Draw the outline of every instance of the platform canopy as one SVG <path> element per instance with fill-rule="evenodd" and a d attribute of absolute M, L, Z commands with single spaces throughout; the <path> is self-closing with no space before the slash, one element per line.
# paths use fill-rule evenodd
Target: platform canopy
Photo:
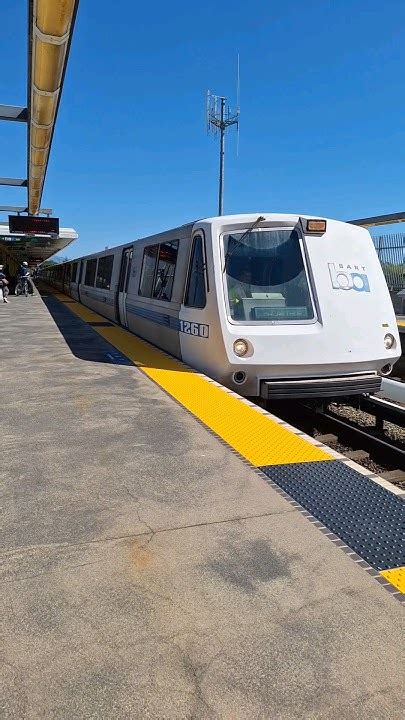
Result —
<path fill-rule="evenodd" d="M 58 235 L 39 235 L 35 236 L 31 235 L 15 234 L 10 234 L 8 223 L 0 223 L 0 261 L 4 264 L 16 266 L 23 260 L 27 261 L 31 267 L 35 267 L 63 249 L 72 242 L 78 238 L 77 232 L 71 228 L 60 228 Z"/>
<path fill-rule="evenodd" d="M 398 213 L 394 213 L 352 220 L 347 221 L 348 223 L 367 228 L 372 227 L 405 222 L 405 212 L 400 212 Z"/>
<path fill-rule="evenodd" d="M 40 205 L 58 111 L 62 92 L 79 0 L 28 0 L 28 34 L 27 101 L 25 106 L 13 106 L 0 104 L 0 120 L 23 123 L 27 125 L 27 177 L 0 177 L 0 185 L 27 188 L 27 198 L 26 211 L 33 215 L 40 213 Z"/>

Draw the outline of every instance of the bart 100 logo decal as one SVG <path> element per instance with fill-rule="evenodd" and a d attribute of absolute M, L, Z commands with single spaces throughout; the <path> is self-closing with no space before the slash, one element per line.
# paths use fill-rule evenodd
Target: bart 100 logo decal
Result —
<path fill-rule="evenodd" d="M 360 270 L 365 270 L 365 267 L 356 265 L 353 266 L 340 264 L 336 266 L 334 263 L 328 263 L 329 271 L 333 289 L 351 290 L 352 289 L 358 292 L 370 292 L 369 282 L 367 274 L 360 272 Z"/>

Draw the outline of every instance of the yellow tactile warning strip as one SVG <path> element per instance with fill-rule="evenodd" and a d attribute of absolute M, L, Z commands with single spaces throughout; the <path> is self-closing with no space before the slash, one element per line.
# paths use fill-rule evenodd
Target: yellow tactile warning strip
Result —
<path fill-rule="evenodd" d="M 405 594 L 405 566 L 401 567 L 380 571 L 380 575 L 382 576 L 396 588 L 401 593 Z"/>
<path fill-rule="evenodd" d="M 287 464 L 330 460 L 334 460 L 333 456 L 282 426 L 259 410 L 243 402 L 236 394 L 232 394 L 195 371 L 119 326 L 110 327 L 93 327 L 93 329 L 130 359 L 137 367 L 201 421 L 243 457 L 256 466 Z M 93 322 L 102 319 L 100 315 L 62 294 L 53 292 L 54 296 L 62 302 L 68 302 L 70 310 L 86 322 Z"/>
<path fill-rule="evenodd" d="M 397 325 L 403 327 L 401 326 L 405 326 L 405 320 L 397 320 Z"/>

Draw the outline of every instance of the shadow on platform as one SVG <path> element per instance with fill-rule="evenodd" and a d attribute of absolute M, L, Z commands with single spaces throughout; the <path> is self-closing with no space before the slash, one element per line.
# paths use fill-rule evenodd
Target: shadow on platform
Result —
<path fill-rule="evenodd" d="M 117 365 L 123 365 L 132 366 L 133 362 L 125 356 L 103 338 L 88 324 L 75 315 L 62 303 L 44 289 L 40 289 L 40 293 L 43 301 L 54 321 L 73 354 L 79 359 L 94 362 L 98 362 Z"/>

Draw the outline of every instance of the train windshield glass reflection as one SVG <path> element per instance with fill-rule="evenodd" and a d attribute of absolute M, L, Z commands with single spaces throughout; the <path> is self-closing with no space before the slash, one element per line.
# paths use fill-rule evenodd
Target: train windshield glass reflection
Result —
<path fill-rule="evenodd" d="M 246 235 L 243 231 L 225 235 L 223 239 L 224 244 L 226 285 L 230 315 L 233 320 L 241 322 L 308 322 L 314 319 L 314 310 L 299 236 L 295 230 L 258 230 Z"/>

